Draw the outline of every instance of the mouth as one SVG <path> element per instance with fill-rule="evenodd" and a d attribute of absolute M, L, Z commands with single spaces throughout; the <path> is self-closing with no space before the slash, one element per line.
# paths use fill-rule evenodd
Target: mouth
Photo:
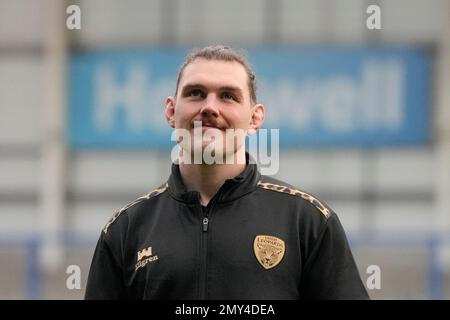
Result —
<path fill-rule="evenodd" d="M 223 130 L 225 129 L 220 126 L 219 126 L 216 124 L 208 122 L 203 122 L 202 121 L 201 126 L 199 126 L 197 121 L 196 120 L 197 124 L 192 124 L 192 128 L 199 127 L 200 127 L 205 130 L 208 129 L 214 129 Z"/>
<path fill-rule="evenodd" d="M 205 124 L 201 126 L 204 128 L 213 128 L 221 130 L 223 129 L 215 125 L 211 124 Z"/>

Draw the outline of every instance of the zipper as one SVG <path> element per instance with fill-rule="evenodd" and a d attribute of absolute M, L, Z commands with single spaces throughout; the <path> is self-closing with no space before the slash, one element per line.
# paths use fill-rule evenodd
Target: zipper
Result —
<path fill-rule="evenodd" d="M 202 222 L 203 224 L 203 231 L 206 232 L 208 231 L 208 227 L 209 219 L 206 217 L 204 217 Z"/>
<path fill-rule="evenodd" d="M 215 203 L 215 199 L 213 199 L 210 207 L 204 215 L 201 206 L 200 207 L 201 214 L 202 218 L 201 223 L 202 228 L 201 241 L 201 256 L 200 277 L 200 287 L 199 298 L 203 300 L 207 298 L 207 275 L 208 253 L 208 231 L 211 218 L 211 213 L 213 209 Z"/>

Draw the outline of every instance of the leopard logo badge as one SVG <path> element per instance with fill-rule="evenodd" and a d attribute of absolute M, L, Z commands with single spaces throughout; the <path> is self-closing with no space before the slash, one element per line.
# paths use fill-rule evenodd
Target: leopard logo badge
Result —
<path fill-rule="evenodd" d="M 265 269 L 269 269 L 273 268 L 279 264 L 282 260 L 284 256 L 285 252 L 285 242 L 281 239 L 273 236 L 265 235 L 257 235 L 254 240 L 253 247 L 255 255 L 258 261 Z"/>

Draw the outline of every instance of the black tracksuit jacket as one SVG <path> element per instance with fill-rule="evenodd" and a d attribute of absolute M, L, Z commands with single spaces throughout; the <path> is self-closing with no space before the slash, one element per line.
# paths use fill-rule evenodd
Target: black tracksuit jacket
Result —
<path fill-rule="evenodd" d="M 369 299 L 362 282 L 342 226 L 336 214 L 316 198 L 281 181 L 260 174 L 255 164 L 248 164 L 244 172 L 235 178 L 226 181 L 206 207 L 201 206 L 199 192 L 186 190 L 181 178 L 178 165 L 173 164 L 171 174 L 167 183 L 116 212 L 104 228 L 96 247 L 89 274 L 85 296 L 86 299 L 319 299 Z"/>

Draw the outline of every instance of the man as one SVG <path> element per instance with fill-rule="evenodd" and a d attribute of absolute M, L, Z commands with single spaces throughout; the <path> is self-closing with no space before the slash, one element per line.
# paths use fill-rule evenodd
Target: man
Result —
<path fill-rule="evenodd" d="M 367 299 L 368 295 L 362 283 L 343 229 L 336 214 L 324 204 L 312 196 L 286 183 L 260 174 L 254 161 L 245 151 L 244 135 L 254 134 L 264 123 L 264 105 L 256 103 L 255 77 L 244 57 L 226 46 L 211 46 L 191 53 L 180 69 L 174 97 L 167 97 L 165 114 L 169 125 L 177 130 L 181 148 L 167 183 L 118 211 L 104 227 L 95 251 L 87 284 L 86 299 Z M 226 135 L 232 128 L 234 135 Z"/>

